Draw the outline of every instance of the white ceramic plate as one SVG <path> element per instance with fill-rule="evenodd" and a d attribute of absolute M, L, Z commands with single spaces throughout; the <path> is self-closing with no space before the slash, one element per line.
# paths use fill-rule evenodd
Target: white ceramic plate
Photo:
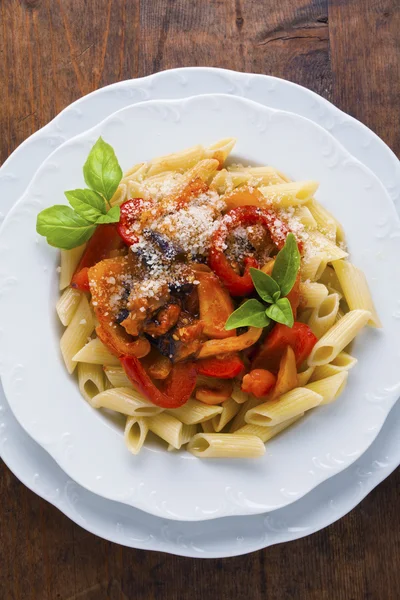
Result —
<path fill-rule="evenodd" d="M 230 514 L 250 514 L 283 506 L 297 499 L 329 476 L 340 471 L 356 459 L 374 439 L 398 392 L 398 379 L 389 372 L 395 365 L 394 347 L 400 324 L 394 317 L 398 279 L 393 258 L 398 250 L 398 225 L 393 207 L 379 181 L 325 132 L 308 121 L 287 113 L 275 112 L 241 100 L 221 96 L 217 98 L 206 97 L 171 103 L 161 102 L 131 107 L 111 117 L 94 130 L 76 138 L 59 149 L 41 167 L 24 197 L 10 215 L 1 234 L 2 252 L 7 252 L 8 262 L 5 266 L 2 307 L 27 308 L 23 300 L 23 289 L 37 288 L 29 304 L 31 340 L 43 338 L 41 359 L 37 361 L 28 341 L 22 349 L 14 342 L 16 329 L 3 322 L 3 380 L 12 408 L 25 429 L 42 444 L 74 479 L 89 489 L 108 498 L 117 499 L 156 514 L 174 518 L 199 520 Z M 363 349 L 358 347 L 361 366 L 340 403 L 316 411 L 291 431 L 268 445 L 266 459 L 253 463 L 202 462 L 185 455 L 170 455 L 149 449 L 141 457 L 130 457 L 123 448 L 120 435 L 86 405 L 65 373 L 57 355 L 58 331 L 47 324 L 56 298 L 49 291 L 51 278 L 54 290 L 56 257 L 42 242 L 35 244 L 34 225 L 36 212 L 61 197 L 63 190 L 81 185 L 81 167 L 91 145 L 101 133 L 115 148 L 124 169 L 134 162 L 200 142 L 205 143 L 230 134 L 239 137 L 238 155 L 251 161 L 273 163 L 295 178 L 318 177 L 322 183 L 320 198 L 342 221 L 349 236 L 354 259 L 376 283 L 376 301 L 385 325 L 384 333 L 365 332 Z M 144 141 L 138 154 L 127 148 L 126 140 L 136 137 Z M 18 254 L 9 252 L 17 235 L 22 239 Z M 142 134 L 150 129 L 158 136 L 156 142 Z M 375 358 L 377 354 L 388 358 L 376 369 Z M 30 390 L 35 390 L 35 403 L 27 401 Z M 383 239 L 389 226 L 393 234 Z"/>

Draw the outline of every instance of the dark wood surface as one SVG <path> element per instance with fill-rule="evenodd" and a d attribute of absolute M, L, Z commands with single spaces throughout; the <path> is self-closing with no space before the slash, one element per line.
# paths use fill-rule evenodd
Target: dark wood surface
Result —
<path fill-rule="evenodd" d="M 71 102 L 97 88 L 116 81 L 179 66 L 214 66 L 279 76 L 307 86 L 370 126 L 399 155 L 400 61 L 400 3 L 393 0 L 0 0 L 0 163 L 25 139 Z M 231 599 L 389 600 L 400 598 L 400 473 L 393 474 L 342 520 L 313 536 L 238 558 L 203 561 L 127 549 L 98 539 L 70 522 L 64 515 L 26 489 L 1 463 L 0 490 L 0 600 L 31 600 Z"/>

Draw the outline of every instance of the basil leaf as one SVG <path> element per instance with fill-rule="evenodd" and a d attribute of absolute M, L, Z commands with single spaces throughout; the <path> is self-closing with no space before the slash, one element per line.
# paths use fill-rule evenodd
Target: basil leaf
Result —
<path fill-rule="evenodd" d="M 120 218 L 120 207 L 118 206 L 114 206 L 105 214 L 100 216 L 96 222 L 97 224 L 110 223 L 115 223 L 119 222 Z"/>
<path fill-rule="evenodd" d="M 279 323 L 286 325 L 291 328 L 294 323 L 294 318 L 291 306 L 289 300 L 286 298 L 279 298 L 275 304 L 273 304 L 266 309 L 266 313 L 269 318 Z"/>
<path fill-rule="evenodd" d="M 277 301 L 280 297 L 280 289 L 279 292 L 275 292 L 273 295 L 273 301 L 274 303 L 277 302 Z"/>
<path fill-rule="evenodd" d="M 262 271 L 254 268 L 250 268 L 250 274 L 255 287 L 258 294 L 263 300 L 269 303 L 274 303 L 274 295 L 277 294 L 277 298 L 281 297 L 280 296 L 280 290 L 279 286 L 274 279 L 270 276 L 266 274 Z"/>
<path fill-rule="evenodd" d="M 244 326 L 265 327 L 270 323 L 270 321 L 265 313 L 265 307 L 262 303 L 255 299 L 249 299 L 230 315 L 225 325 L 225 329 L 229 330 Z"/>
<path fill-rule="evenodd" d="M 97 222 L 99 218 L 107 212 L 105 202 L 102 196 L 92 190 L 86 189 L 78 189 L 64 192 L 68 201 L 77 213 L 85 219 L 93 223 Z"/>
<path fill-rule="evenodd" d="M 42 211 L 38 214 L 36 228 L 37 233 L 46 237 L 49 244 L 62 249 L 71 249 L 84 243 L 91 237 L 97 227 L 82 217 L 71 208 L 64 205 L 55 205 Z"/>
<path fill-rule="evenodd" d="M 91 150 L 83 168 L 84 179 L 86 183 L 91 189 L 100 194 L 109 201 L 115 193 L 122 178 L 122 171 L 112 147 L 108 144 L 100 137 Z"/>
<path fill-rule="evenodd" d="M 278 284 L 280 288 L 282 296 L 285 296 L 291 291 L 297 276 L 300 266 L 300 255 L 295 237 L 293 233 L 289 233 L 284 246 L 277 255 L 275 261 L 272 272 L 272 277 Z"/>

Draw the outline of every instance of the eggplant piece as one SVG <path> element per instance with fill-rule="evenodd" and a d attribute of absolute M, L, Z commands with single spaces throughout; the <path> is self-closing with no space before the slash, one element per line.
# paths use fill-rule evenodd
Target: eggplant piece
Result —
<path fill-rule="evenodd" d="M 166 236 L 156 231 L 148 229 L 144 229 L 143 232 L 144 237 L 156 245 L 163 254 L 167 261 L 172 261 L 180 259 L 185 259 L 185 253 L 183 249 L 177 244 L 171 240 Z"/>

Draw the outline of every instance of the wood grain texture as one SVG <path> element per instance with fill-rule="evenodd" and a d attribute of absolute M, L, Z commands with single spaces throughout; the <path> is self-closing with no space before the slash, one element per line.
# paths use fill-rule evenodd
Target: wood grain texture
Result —
<path fill-rule="evenodd" d="M 400 150 L 398 119 L 400 91 L 400 6 L 398 0 L 180 0 L 0 0 L 0 126 L 0 163 L 28 136 L 51 120 L 60 110 L 84 94 L 118 80 L 145 75 L 170 67 L 199 65 L 214 66 L 280 76 L 305 85 L 372 127 L 398 154 Z M 388 600 L 400 598 L 400 524 L 399 509 L 400 473 L 393 474 L 345 518 L 311 537 L 239 558 L 201 561 L 126 549 L 99 539 L 72 524 L 65 516 L 24 488 L 2 463 L 0 485 L 0 600 L 154 600 L 198 600 L 219 598 L 237 600 Z"/>

